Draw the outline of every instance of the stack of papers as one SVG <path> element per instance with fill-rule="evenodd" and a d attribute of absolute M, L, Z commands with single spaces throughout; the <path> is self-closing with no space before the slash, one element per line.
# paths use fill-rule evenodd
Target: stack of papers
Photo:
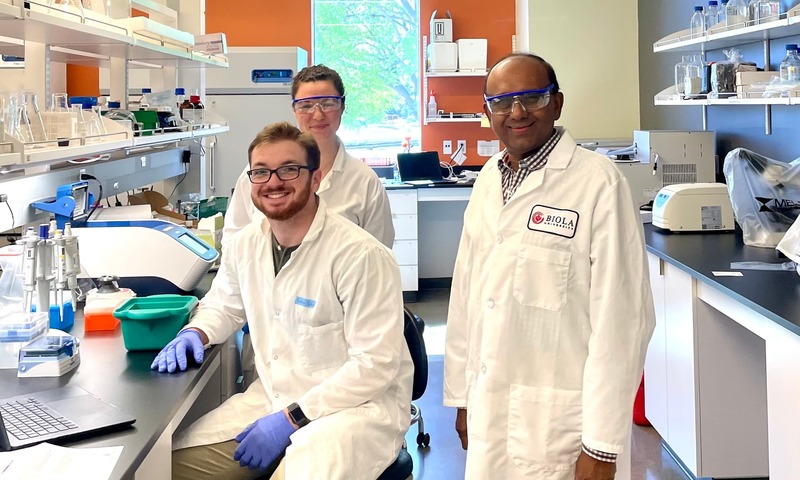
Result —
<path fill-rule="evenodd" d="M 67 448 L 46 443 L 42 443 L 35 446 L 14 451 L 0 453 L 0 480 L 52 480 L 58 478 L 71 478 L 85 480 L 107 480 L 111 474 L 123 449 L 123 446 L 95 448 Z"/>

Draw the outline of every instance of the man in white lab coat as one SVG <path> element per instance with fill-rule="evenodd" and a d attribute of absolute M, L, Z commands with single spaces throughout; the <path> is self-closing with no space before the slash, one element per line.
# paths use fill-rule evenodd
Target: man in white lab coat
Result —
<path fill-rule="evenodd" d="M 633 402 L 640 379 L 647 345 L 655 323 L 641 226 L 626 180 L 607 158 L 579 147 L 567 131 L 554 127 L 564 101 L 554 71 L 545 60 L 530 54 L 512 54 L 496 63 L 486 78 L 484 109 L 506 149 L 490 159 L 479 174 L 468 205 L 455 268 L 448 315 L 445 363 L 444 404 L 457 408 L 456 429 L 467 454 L 466 479 L 609 480 L 615 478 L 617 456 L 629 447 Z"/>
<path fill-rule="evenodd" d="M 173 478 L 253 478 L 274 472 L 272 479 L 375 479 L 396 459 L 408 427 L 413 367 L 403 334 L 403 308 L 399 269 L 391 252 L 367 232 L 327 208 L 326 202 L 315 194 L 321 178 L 318 149 L 313 137 L 284 122 L 266 127 L 255 139 L 249 149 L 252 201 L 268 219 L 248 225 L 230 243 L 217 276 L 188 326 L 156 357 L 151 368 L 171 372 L 187 369 L 187 354 L 202 362 L 204 347 L 224 341 L 249 319 L 258 379 L 247 389 L 194 423 L 174 440 Z"/>
<path fill-rule="evenodd" d="M 336 134 L 340 125 L 345 108 L 345 88 L 340 75 L 334 70 L 321 64 L 303 68 L 294 78 L 292 85 L 292 106 L 297 124 L 302 131 L 310 133 L 316 141 L 321 151 L 320 168 L 322 178 L 317 194 L 325 200 L 330 210 L 340 214 L 364 229 L 389 248 L 392 248 L 395 235 L 387 193 L 379 178 L 370 167 L 347 153 L 343 144 Z M 265 217 L 250 200 L 251 185 L 245 170 L 238 179 L 225 215 L 222 240 L 223 253 L 234 234 L 254 220 L 261 220 Z M 245 388 L 254 378 L 252 345 L 248 334 L 242 340 L 242 364 Z"/>

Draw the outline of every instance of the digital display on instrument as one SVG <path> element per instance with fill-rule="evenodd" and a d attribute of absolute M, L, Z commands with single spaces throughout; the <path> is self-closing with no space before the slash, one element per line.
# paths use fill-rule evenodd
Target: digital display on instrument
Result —
<path fill-rule="evenodd" d="M 187 233 L 185 233 L 177 237 L 177 239 L 191 250 L 201 256 L 207 251 L 207 247 Z"/>
<path fill-rule="evenodd" d="M 251 72 L 251 81 L 256 84 L 261 83 L 289 83 L 292 81 L 294 73 L 291 69 L 253 69 Z"/>

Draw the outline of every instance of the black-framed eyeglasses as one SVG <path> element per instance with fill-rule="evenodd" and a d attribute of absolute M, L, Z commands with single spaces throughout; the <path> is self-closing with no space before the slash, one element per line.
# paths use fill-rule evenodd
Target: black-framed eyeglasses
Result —
<path fill-rule="evenodd" d="M 552 92 L 555 87 L 552 84 L 542 89 L 530 90 L 506 93 L 493 96 L 484 96 L 487 107 L 492 114 L 498 114 L 503 115 L 512 113 L 514 104 L 517 103 L 522 107 L 525 112 L 532 112 L 543 108 L 549 104 Z"/>
<path fill-rule="evenodd" d="M 293 100 L 292 105 L 295 112 L 302 114 L 308 114 L 313 113 L 314 110 L 318 105 L 322 112 L 327 113 L 335 111 L 339 111 L 342 107 L 344 100 L 344 96 L 313 96 Z"/>
<path fill-rule="evenodd" d="M 278 179 L 284 181 L 289 181 L 298 178 L 302 169 L 308 170 L 312 172 L 317 169 L 304 165 L 285 165 L 276 169 L 260 168 L 253 169 L 246 172 L 251 183 L 256 184 L 268 183 L 273 174 L 277 175 Z"/>

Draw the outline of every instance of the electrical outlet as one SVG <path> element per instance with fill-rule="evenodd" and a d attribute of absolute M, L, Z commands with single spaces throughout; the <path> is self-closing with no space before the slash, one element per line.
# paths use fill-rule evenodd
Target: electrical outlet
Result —
<path fill-rule="evenodd" d="M 452 141 L 448 140 L 444 140 L 443 143 L 443 154 L 448 155 L 452 154 Z"/>
<path fill-rule="evenodd" d="M 457 151 L 462 154 L 466 154 L 467 145 L 467 141 L 465 140 L 457 140 L 457 146 L 456 151 Z"/>

